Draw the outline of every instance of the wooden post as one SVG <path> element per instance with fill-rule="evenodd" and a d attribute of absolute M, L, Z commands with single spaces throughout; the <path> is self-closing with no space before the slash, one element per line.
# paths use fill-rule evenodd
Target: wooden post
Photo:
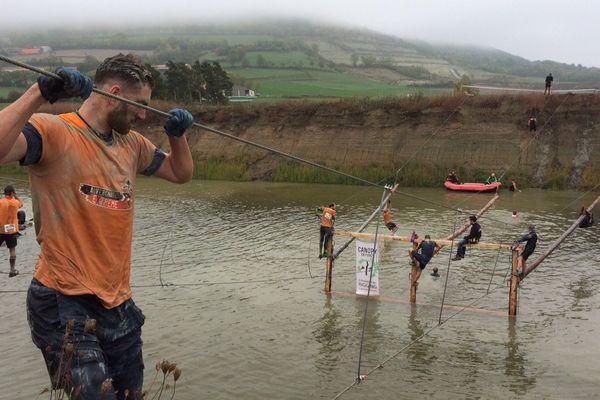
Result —
<path fill-rule="evenodd" d="M 333 253 L 333 232 L 327 241 L 326 246 L 326 251 L 328 255 L 326 259 L 326 268 L 325 285 L 324 289 L 326 293 L 331 293 L 332 280 L 333 260 L 334 260 Z"/>
<path fill-rule="evenodd" d="M 412 251 L 414 251 L 418 248 L 418 244 L 416 240 L 413 243 L 411 250 L 409 250 L 409 255 L 412 263 L 411 272 L 410 285 L 411 283 L 410 292 L 410 303 L 415 304 L 416 302 L 417 286 L 414 279 L 418 270 L 417 261 L 412 255 Z"/>
<path fill-rule="evenodd" d="M 518 307 L 517 292 L 520 280 L 521 279 L 517 276 L 518 268 L 518 258 L 519 254 L 518 250 L 512 250 L 512 268 L 509 298 L 509 316 L 516 316 Z"/>
<path fill-rule="evenodd" d="M 410 297 L 410 303 L 415 304 L 416 302 L 417 286 L 415 281 L 414 280 L 414 276 L 416 276 L 417 271 L 419 267 L 415 265 L 413 265 L 411 274 L 412 274 L 411 282 Z"/>

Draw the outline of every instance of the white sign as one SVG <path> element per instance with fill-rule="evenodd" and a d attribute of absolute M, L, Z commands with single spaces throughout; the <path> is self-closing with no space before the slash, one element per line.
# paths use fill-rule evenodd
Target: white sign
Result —
<path fill-rule="evenodd" d="M 379 272 L 380 268 L 378 251 L 374 247 L 372 242 L 367 242 L 356 240 L 356 294 L 361 295 L 379 295 Z M 371 283 L 371 288 L 369 293 L 369 280 Z M 372 257 L 375 250 L 375 258 Z"/>

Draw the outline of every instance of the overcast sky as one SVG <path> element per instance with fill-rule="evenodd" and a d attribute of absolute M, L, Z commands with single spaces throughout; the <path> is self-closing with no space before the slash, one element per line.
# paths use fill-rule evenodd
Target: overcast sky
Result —
<path fill-rule="evenodd" d="M 125 27 L 131 24 L 161 24 L 174 21 L 191 22 L 281 16 L 323 20 L 359 26 L 405 38 L 411 38 L 440 43 L 469 44 L 492 47 L 533 60 L 549 59 L 561 62 L 600 67 L 600 1 L 596 0 L 367 0 L 222 0 L 215 1 L 171 0 L 62 0 L 58 2 L 43 0 L 3 0 L 0 15 L 0 28 L 22 29 L 55 26 L 63 27 L 110 23 Z"/>

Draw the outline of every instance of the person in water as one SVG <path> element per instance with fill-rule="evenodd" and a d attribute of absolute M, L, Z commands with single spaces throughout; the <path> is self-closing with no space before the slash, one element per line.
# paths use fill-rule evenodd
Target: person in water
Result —
<path fill-rule="evenodd" d="M 384 207 L 383 216 L 384 222 L 386 226 L 392 234 L 393 235 L 398 231 L 399 227 L 393 222 L 392 223 L 391 210 L 391 202 L 389 199 L 388 201 L 385 208 Z"/>
<path fill-rule="evenodd" d="M 580 223 L 579 226 L 581 228 L 587 228 L 592 226 L 594 222 L 594 218 L 593 214 L 589 212 L 585 206 L 582 206 L 580 213 L 580 215 L 584 215 L 584 217 Z"/>
<path fill-rule="evenodd" d="M 430 275 L 435 278 L 439 278 L 440 276 L 438 272 L 438 268 L 436 267 L 434 267 L 431 274 Z"/>
<path fill-rule="evenodd" d="M 516 219 L 517 218 L 520 216 L 518 214 L 517 211 L 513 211 L 511 217 Z"/>
<path fill-rule="evenodd" d="M 514 192 L 516 191 L 521 192 L 521 191 L 518 187 L 515 181 L 513 180 L 511 180 L 511 183 L 509 187 L 509 191 Z"/>

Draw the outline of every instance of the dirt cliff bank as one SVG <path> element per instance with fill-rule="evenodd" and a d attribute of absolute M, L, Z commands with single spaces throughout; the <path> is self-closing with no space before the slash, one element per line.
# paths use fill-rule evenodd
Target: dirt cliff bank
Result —
<path fill-rule="evenodd" d="M 523 185 L 534 187 L 573 188 L 584 189 L 600 185 L 600 97 L 592 95 L 566 95 L 546 97 L 537 94 L 524 96 L 445 97 L 368 100 L 359 99 L 317 102 L 296 102 L 273 105 L 241 105 L 195 110 L 196 118 L 204 124 L 301 157 L 371 179 L 379 179 L 402 167 L 398 180 L 405 185 L 440 185 L 449 169 L 456 169 L 463 180 L 482 180 L 492 171 L 509 179 L 516 179 Z M 336 181 L 324 174 L 315 172 L 241 143 L 195 128 L 189 139 L 201 177 L 212 177 L 208 170 L 230 169 L 234 171 L 234 179 L 289 180 L 302 181 Z M 141 128 L 156 143 L 168 148 L 168 143 L 156 125 L 148 121 Z M 532 114 L 537 117 L 539 138 L 533 140 L 526 123 Z M 216 178 L 228 178 L 217 172 Z"/>

